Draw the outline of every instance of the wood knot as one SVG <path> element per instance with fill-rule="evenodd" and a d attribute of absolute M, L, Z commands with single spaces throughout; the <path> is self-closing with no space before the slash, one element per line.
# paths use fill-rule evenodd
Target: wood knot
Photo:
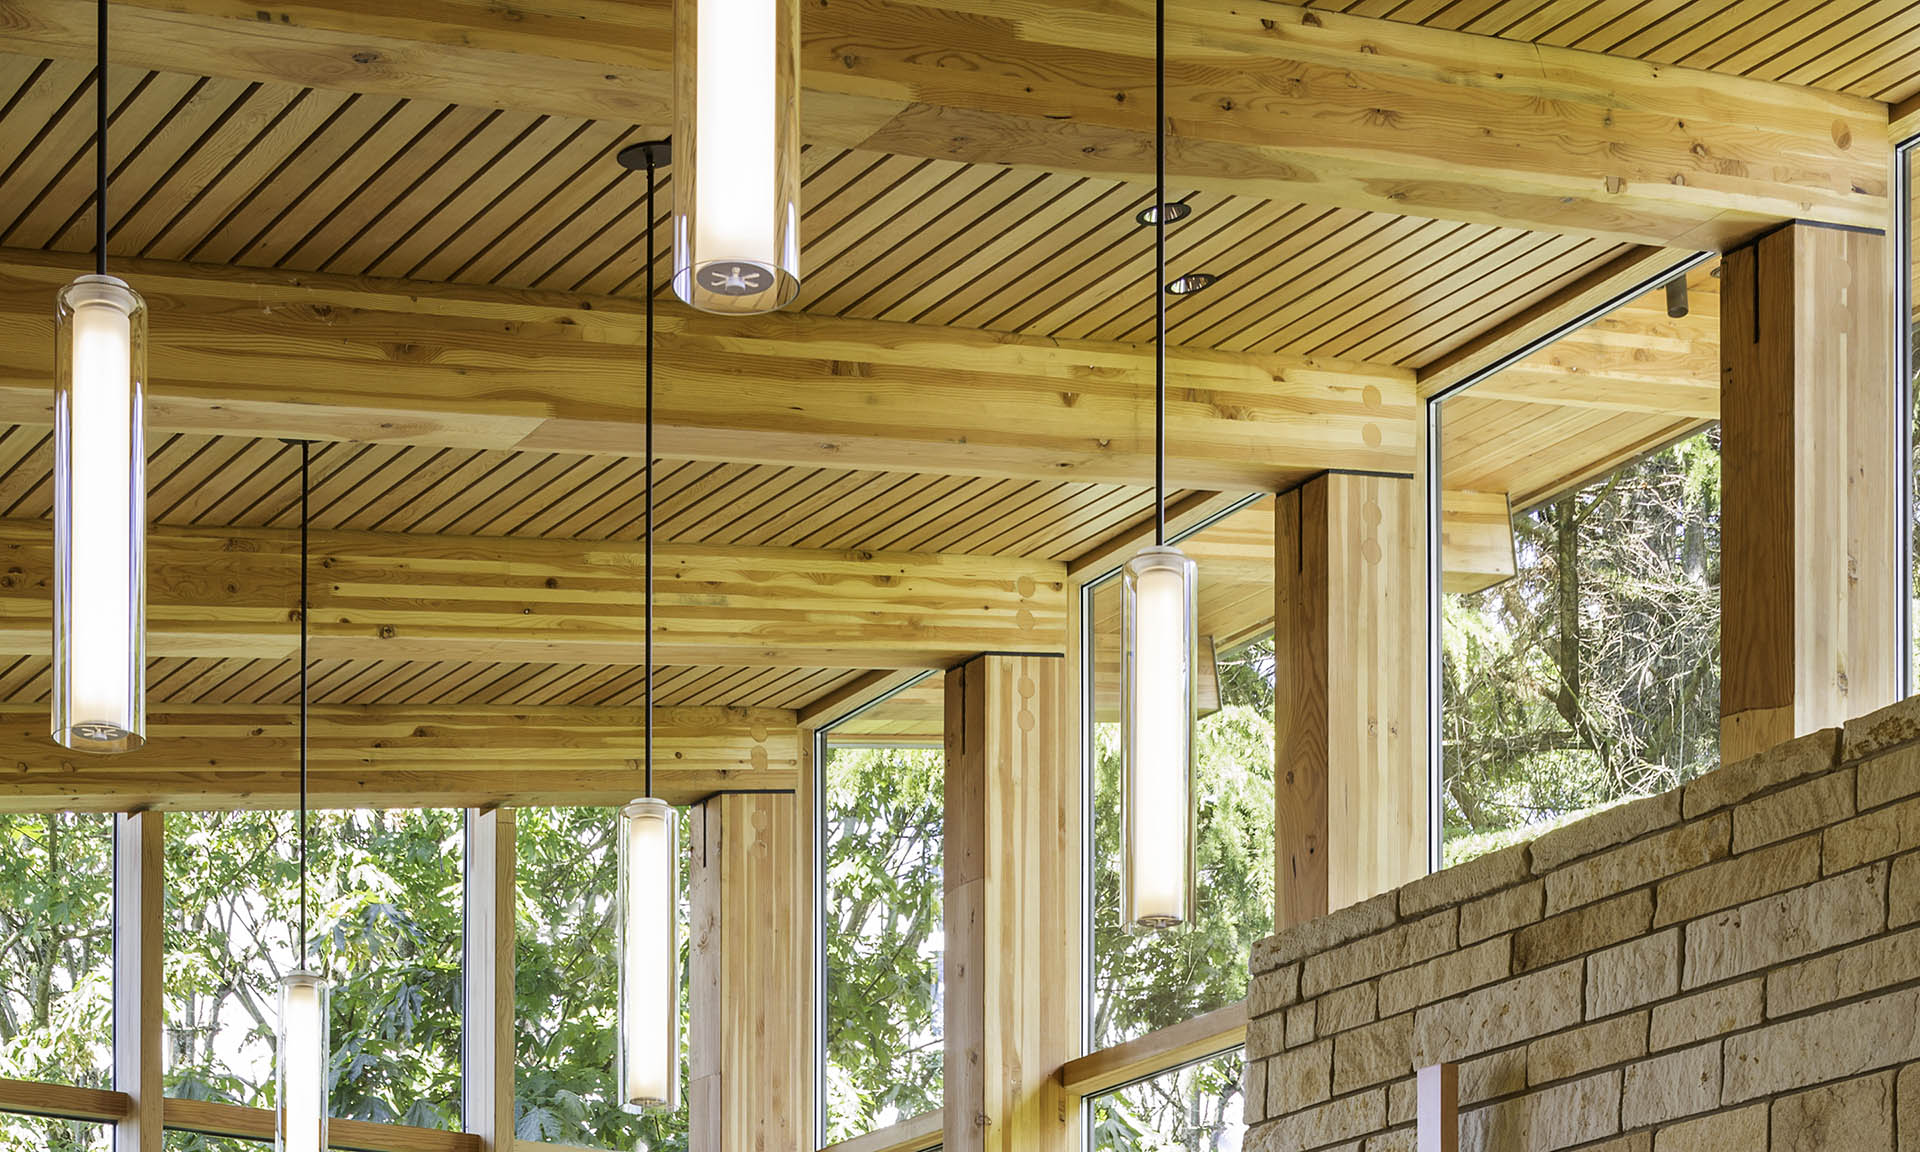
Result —
<path fill-rule="evenodd" d="M 383 640 L 396 638 L 397 634 L 397 630 L 394 626 L 388 625 L 381 625 L 377 630 L 378 637 Z"/>

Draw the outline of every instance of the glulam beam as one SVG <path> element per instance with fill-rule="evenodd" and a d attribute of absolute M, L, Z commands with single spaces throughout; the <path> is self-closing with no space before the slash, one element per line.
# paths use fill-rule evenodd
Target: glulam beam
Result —
<path fill-rule="evenodd" d="M 1169 177 L 1175 185 L 1220 193 L 1691 247 L 1721 247 L 1783 218 L 1870 225 L 1886 215 L 1889 112 L 1884 104 L 1831 92 L 1278 3 L 1233 7 L 1206 0 L 1175 0 L 1168 12 Z M 1080 0 L 849 1 L 808 5 L 803 31 L 803 127 L 814 144 L 1143 181 L 1152 176 L 1152 6 Z M 588 117 L 662 129 L 671 121 L 671 5 L 664 0 L 612 5 L 566 0 L 534 12 L 510 5 L 370 6 L 355 0 L 306 0 L 268 12 L 222 0 L 133 0 L 116 6 L 114 51 L 119 62 L 178 72 Z M 7 30 L 14 51 L 90 56 L 93 6 L 81 0 L 33 0 L 13 7 Z"/>
<path fill-rule="evenodd" d="M 644 306 L 640 301 L 267 272 L 147 261 L 120 261 L 115 267 L 166 319 L 149 330 L 149 425 L 152 430 L 628 456 L 642 451 Z M 658 323 L 657 448 L 664 458 L 814 467 L 868 468 L 1043 480 L 1144 484 L 1154 475 L 1153 358 L 1150 345 L 1065 341 L 962 329 L 782 313 L 750 318 L 716 317 L 666 304 Z M 1171 349 L 1167 469 L 1173 488 L 1270 491 L 1326 468 L 1411 472 L 1416 408 L 1412 372 L 1381 366 L 1307 358 Z M 82 260 L 0 251 L 0 421 L 51 424 L 51 298 Z"/>

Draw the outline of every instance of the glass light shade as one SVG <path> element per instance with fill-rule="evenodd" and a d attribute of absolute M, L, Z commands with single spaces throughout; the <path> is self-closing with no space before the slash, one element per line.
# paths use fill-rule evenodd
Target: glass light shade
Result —
<path fill-rule="evenodd" d="M 329 983 L 323 976 L 307 971 L 294 971 L 281 979 L 276 1054 L 276 1101 L 275 1152 L 327 1152 L 329 1039 Z"/>
<path fill-rule="evenodd" d="M 662 799 L 646 798 L 633 801 L 621 811 L 619 834 L 619 1030 L 618 1073 L 621 1105 L 629 1111 L 672 1110 L 678 1106 L 680 1058 L 678 903 L 680 887 L 679 821 L 676 810 Z"/>
<path fill-rule="evenodd" d="M 1195 884 L 1193 760 L 1197 622 L 1197 572 L 1194 563 L 1175 547 L 1151 547 L 1141 550 L 1124 568 L 1122 608 L 1122 921 L 1137 930 L 1167 929 L 1192 920 Z"/>
<path fill-rule="evenodd" d="M 766 313 L 790 303 L 799 292 L 799 146 L 798 142 L 799 0 L 675 0 L 676 121 L 674 132 L 674 290 L 682 301 L 704 311 L 734 314 Z"/>
<path fill-rule="evenodd" d="M 88 274 L 67 285 L 57 296 L 55 382 L 55 563 L 51 735 L 59 744 L 77 751 L 112 753 L 131 751 L 145 743 L 144 678 L 145 564 L 144 392 L 146 308 L 138 294 L 116 277 Z"/>

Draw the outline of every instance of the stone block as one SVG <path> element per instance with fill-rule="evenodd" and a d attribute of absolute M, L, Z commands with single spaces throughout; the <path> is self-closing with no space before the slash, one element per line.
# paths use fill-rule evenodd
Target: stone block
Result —
<path fill-rule="evenodd" d="M 1845 723 L 1840 756 L 1847 762 L 1863 759 L 1883 750 L 1920 740 L 1920 697 L 1911 697 Z"/>
<path fill-rule="evenodd" d="M 1553 1152 L 1613 1135 L 1619 1131 L 1620 1073 L 1608 1072 L 1494 1103 L 1462 1114 L 1461 1119 L 1461 1148 L 1498 1152 Z"/>
<path fill-rule="evenodd" d="M 1268 971 L 1359 938 L 1380 932 L 1393 924 L 1396 918 L 1397 896 L 1393 893 L 1387 893 L 1293 926 L 1253 945 L 1251 961 L 1252 971 L 1258 973 Z"/>
<path fill-rule="evenodd" d="M 1915 1022 L 1920 1015 L 1920 989 L 1905 990 L 1771 1025 L 1727 1038 L 1724 1045 L 1723 1101 L 1731 1105 L 1790 1090 L 1860 1075 L 1920 1059 L 1920 1029 Z"/>
<path fill-rule="evenodd" d="M 1409 1128 L 1405 1128 L 1368 1138 L 1364 1146 L 1364 1152 L 1417 1152 L 1417 1130 Z"/>
<path fill-rule="evenodd" d="M 1825 827 L 1854 815 L 1855 783 L 1853 769 L 1842 769 L 1741 805 L 1733 811 L 1733 851 L 1738 854 Z"/>
<path fill-rule="evenodd" d="M 1635 1064 L 1626 1069 L 1622 1100 L 1622 1125 L 1627 1128 L 1643 1127 L 1713 1110 L 1721 1105 L 1721 1045 L 1718 1040 L 1695 1047 L 1670 1052 Z"/>
<path fill-rule="evenodd" d="M 1655 926 L 1664 926 L 1689 920 L 1793 888 L 1811 884 L 1820 878 L 1821 837 L 1814 835 L 1761 849 L 1748 855 L 1675 876 L 1661 883 L 1657 888 Z"/>
<path fill-rule="evenodd" d="M 1276 1150 L 1314 1149 L 1374 1133 L 1385 1127 L 1385 1090 L 1374 1090 L 1346 1097 L 1277 1119 L 1259 1129 L 1262 1143 L 1255 1146 Z"/>
<path fill-rule="evenodd" d="M 1453 949 L 1457 939 L 1457 912 L 1449 909 L 1305 958 L 1301 991 L 1308 996 L 1317 996 L 1328 990 L 1420 963 Z"/>
<path fill-rule="evenodd" d="M 1618 805 L 1547 833 L 1532 843 L 1531 860 L 1534 874 L 1548 873 L 1573 860 L 1626 843 L 1650 832 L 1678 823 L 1680 819 L 1682 792 L 1676 789 L 1659 795 Z"/>
<path fill-rule="evenodd" d="M 1920 798 L 1879 809 L 1825 829 L 1823 846 L 1823 867 L 1828 876 L 1844 872 L 1869 862 L 1893 856 L 1920 847 Z"/>
<path fill-rule="evenodd" d="M 1464 905 L 1460 909 L 1459 944 L 1467 945 L 1538 922 L 1543 917 L 1544 897 L 1544 883 L 1536 881 L 1516 888 L 1508 889 Z"/>
<path fill-rule="evenodd" d="M 1580 1152 L 1651 1152 L 1652 1133 L 1640 1132 L 1584 1148 Z"/>
<path fill-rule="evenodd" d="M 1332 1044 L 1324 1041 L 1270 1058 L 1267 1062 L 1266 1102 L 1271 1116 L 1285 1116 L 1327 1101 L 1330 1097 Z"/>
<path fill-rule="evenodd" d="M 1894 1076 L 1891 1072 L 1827 1085 L 1773 1101 L 1771 1114 L 1772 1152 L 1894 1152 Z"/>
<path fill-rule="evenodd" d="M 1247 1028 L 1247 1053 L 1254 1058 L 1262 1058 L 1284 1049 L 1283 1016 L 1269 1015 L 1249 1020 Z"/>
<path fill-rule="evenodd" d="M 1534 1086 L 1584 1075 L 1595 1070 L 1641 1058 L 1647 1054 L 1647 1014 L 1637 1013 L 1543 1037 L 1530 1043 L 1527 1048 L 1528 1084 Z"/>
<path fill-rule="evenodd" d="M 1242 1077 L 1242 1088 L 1244 1096 L 1243 1109 L 1243 1121 L 1249 1125 L 1257 1124 L 1266 1118 L 1265 1100 L 1268 1070 L 1266 1061 L 1248 1060 L 1244 1067 Z"/>
<path fill-rule="evenodd" d="M 1469 860 L 1413 881 L 1399 890 L 1399 913 L 1402 918 L 1411 919 L 1440 908 L 1452 906 L 1525 882 L 1530 876 L 1529 845 L 1522 843 Z"/>
<path fill-rule="evenodd" d="M 1725 858 L 1729 852 L 1731 819 L 1728 813 L 1719 813 L 1709 818 L 1640 839 L 1627 845 L 1571 863 L 1546 876 L 1546 913 L 1549 917 Z"/>
<path fill-rule="evenodd" d="M 1596 1020 L 1677 995 L 1679 989 L 1680 965 L 1680 933 L 1678 929 L 1671 929 L 1639 938 L 1589 956 L 1587 960 L 1587 1018 Z"/>
<path fill-rule="evenodd" d="M 1511 939 L 1499 937 L 1437 958 L 1422 965 L 1385 975 L 1378 982 L 1380 1015 L 1390 1016 L 1503 979 L 1511 974 Z"/>
<path fill-rule="evenodd" d="M 1863 812 L 1920 792 L 1920 745 L 1913 745 L 1864 762 L 1858 768 L 1858 809 Z"/>
<path fill-rule="evenodd" d="M 1606 947 L 1644 934 L 1651 924 L 1653 899 L 1650 890 L 1638 889 L 1625 895 L 1600 903 L 1587 905 L 1522 929 L 1514 936 L 1514 967 L 1517 972 L 1526 972 Z"/>
<path fill-rule="evenodd" d="M 1731 806 L 1780 785 L 1808 776 L 1826 772 L 1838 766 L 1839 729 L 1828 729 L 1795 739 L 1747 759 L 1709 772 L 1684 787 L 1684 814 L 1689 820 L 1720 807 Z"/>
<path fill-rule="evenodd" d="M 1420 1009 L 1416 1015 L 1413 1066 L 1417 1068 L 1445 1061 L 1458 1061 L 1574 1026 L 1581 1022 L 1583 965 L 1575 962 L 1517 978 Z"/>
<path fill-rule="evenodd" d="M 1911 1064 L 1900 1071 L 1897 1083 L 1897 1102 L 1898 1130 L 1900 1134 L 1900 1152 L 1920 1152 L 1920 1064 Z"/>
<path fill-rule="evenodd" d="M 1920 982 L 1920 929 L 1871 939 L 1847 949 L 1823 955 L 1768 974 L 1766 1004 L 1768 1017 L 1777 1019 L 1902 984 Z"/>
<path fill-rule="evenodd" d="M 1768 1110 L 1765 1103 L 1734 1111 L 1721 1113 L 1661 1128 L 1654 1136 L 1653 1152 L 1756 1152 L 1767 1147 L 1768 1129 Z"/>
<path fill-rule="evenodd" d="M 1897 859 L 1892 866 L 1889 883 L 1889 928 L 1898 928 L 1920 921 L 1920 852 Z"/>
<path fill-rule="evenodd" d="M 1393 1125 L 1412 1123 L 1417 1119 L 1417 1084 L 1413 1077 L 1406 1077 L 1388 1085 L 1388 1124 Z"/>
<path fill-rule="evenodd" d="M 1295 963 L 1254 976 L 1250 982 L 1248 997 L 1248 1014 L 1250 1020 L 1279 1011 L 1298 1002 L 1299 992 L 1300 967 Z"/>
<path fill-rule="evenodd" d="M 1377 985 L 1370 982 L 1348 986 L 1329 993 L 1321 998 L 1316 1024 L 1316 1035 L 1325 1037 L 1370 1023 L 1376 1019 Z"/>
<path fill-rule="evenodd" d="M 1885 867 L 1876 866 L 1767 898 L 1689 923 L 1686 930 L 1683 988 L 1692 989 L 1730 979 L 1867 937 L 1883 929 L 1885 917 Z"/>
<path fill-rule="evenodd" d="M 1287 1010 L 1286 1017 L 1285 1044 L 1290 1049 L 1313 1041 L 1316 1036 L 1316 1006 L 1312 1002 Z"/>
<path fill-rule="evenodd" d="M 1414 1016 L 1408 1013 L 1339 1035 L 1334 1041 L 1333 1091 L 1340 1095 L 1409 1075 L 1413 1070 L 1411 1055 Z"/>
<path fill-rule="evenodd" d="M 1460 1063 L 1458 1073 L 1459 1105 L 1463 1107 L 1522 1092 L 1527 1088 L 1527 1055 L 1525 1047 L 1516 1047 Z"/>
<path fill-rule="evenodd" d="M 1652 1010 L 1650 1030 L 1650 1048 L 1655 1051 L 1696 1043 L 1709 1037 L 1720 1036 L 1760 1024 L 1762 1015 L 1763 979 L 1756 978 L 1707 990 L 1676 1001 L 1656 1005 Z"/>

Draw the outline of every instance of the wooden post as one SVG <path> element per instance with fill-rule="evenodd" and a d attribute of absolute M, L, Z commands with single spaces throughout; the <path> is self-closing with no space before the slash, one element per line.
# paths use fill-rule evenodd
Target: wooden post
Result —
<path fill-rule="evenodd" d="M 114 1082 L 117 1090 L 130 1096 L 129 1114 L 115 1126 L 115 1152 L 160 1152 L 163 1146 L 164 1119 L 163 1044 L 164 817 L 159 811 L 116 815 L 114 823 Z"/>
<path fill-rule="evenodd" d="M 713 798 L 692 809 L 690 901 L 691 921 L 690 1148 L 695 1152 L 813 1152 L 813 990 L 811 826 L 801 820 L 802 804 L 791 794 L 732 794 Z"/>
<path fill-rule="evenodd" d="M 515 1131 L 516 1049 L 514 1029 L 516 858 L 515 819 L 511 809 L 468 809 L 466 816 L 467 864 L 464 965 L 465 1026 L 462 1037 L 463 1112 L 465 1130 L 479 1137 L 482 1152 L 502 1152 L 512 1146 Z"/>
<path fill-rule="evenodd" d="M 1405 478 L 1327 473 L 1276 500 L 1276 745 L 1276 929 L 1287 927 L 1376 895 L 1425 874 L 1428 861 L 1425 521 L 1417 483 Z"/>
<path fill-rule="evenodd" d="M 1417 1152 L 1459 1152 L 1458 1087 L 1458 1066 L 1449 1062 L 1420 1068 L 1417 1073 Z"/>
<path fill-rule="evenodd" d="M 1065 754 L 1070 717 L 1064 659 L 991 655 L 977 657 L 947 673 L 944 878 L 945 1082 L 943 1147 L 949 1152 L 1062 1152 L 1078 1148 L 1078 1109 L 1068 1108 L 1053 1073 L 1078 1052 L 1082 1006 L 1078 957 L 1080 859 L 1078 770 Z"/>
<path fill-rule="evenodd" d="M 1884 235 L 1796 223 L 1725 255 L 1722 277 L 1723 439 L 1722 600 L 1722 761 L 1732 763 L 1802 734 L 1843 722 L 1898 699 L 1897 613 L 1904 610 L 1897 560 L 1897 440 L 1908 424 L 1894 403 L 1888 245 Z"/>

